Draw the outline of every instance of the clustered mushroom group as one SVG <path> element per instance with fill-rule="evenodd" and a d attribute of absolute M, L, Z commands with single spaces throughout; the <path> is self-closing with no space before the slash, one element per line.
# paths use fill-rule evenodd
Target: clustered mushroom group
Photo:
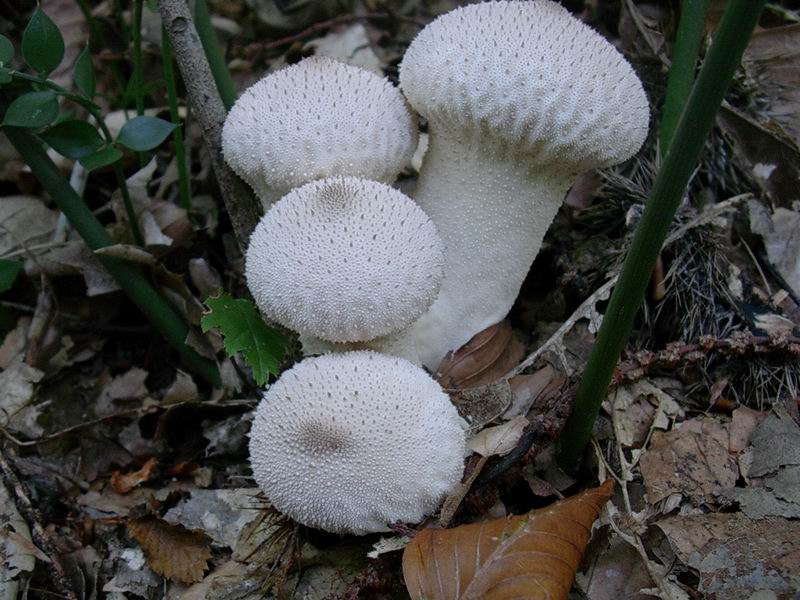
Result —
<path fill-rule="evenodd" d="M 261 198 L 267 211 L 253 234 L 246 255 L 246 281 L 263 315 L 298 333 L 308 356 L 270 385 L 258 407 L 250 436 L 253 475 L 275 508 L 302 524 L 335 532 L 363 533 L 388 530 L 392 522 L 416 523 L 436 510 L 444 496 L 460 482 L 465 454 L 465 424 L 440 386 L 422 367 L 434 371 L 444 356 L 507 315 L 567 190 L 580 172 L 621 163 L 637 151 L 647 135 L 650 105 L 634 70 L 610 43 L 555 2 L 507 0 L 470 5 L 438 17 L 414 38 L 400 66 L 400 90 L 379 75 L 329 59 L 312 57 L 267 76 L 245 92 L 228 115 L 223 132 L 224 158 Z M 417 122 L 406 102 L 428 122 L 429 141 L 413 200 L 391 186 L 417 149 Z"/>

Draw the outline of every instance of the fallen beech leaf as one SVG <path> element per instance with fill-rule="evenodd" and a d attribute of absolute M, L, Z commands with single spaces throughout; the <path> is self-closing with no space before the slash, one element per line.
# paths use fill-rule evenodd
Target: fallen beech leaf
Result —
<path fill-rule="evenodd" d="M 157 465 L 157 461 L 155 457 L 151 457 L 139 470 L 130 473 L 124 474 L 119 471 L 114 471 L 111 476 L 111 487 L 117 493 L 122 494 L 126 494 L 130 492 L 139 485 L 149 480 L 154 476 Z"/>
<path fill-rule="evenodd" d="M 512 451 L 516 446 L 529 422 L 525 417 L 517 417 L 509 421 L 500 425 L 484 429 L 467 441 L 467 448 L 482 456 L 502 456 Z"/>
<path fill-rule="evenodd" d="M 614 483 L 610 479 L 599 487 L 525 515 L 460 526 L 450 530 L 426 529 L 419 533 L 406 548 L 403 557 L 403 574 L 409 592 L 413 600 L 500 600 L 516 598 L 557 600 L 567 598 L 580 561 L 589 539 L 592 525 L 599 515 L 601 508 L 612 495 Z"/>
<path fill-rule="evenodd" d="M 156 517 L 148 516 L 127 522 L 129 534 L 141 545 L 151 569 L 166 578 L 188 584 L 200 581 L 211 557 L 210 540 L 205 534 L 187 529 L 179 525 L 172 525 Z"/>
<path fill-rule="evenodd" d="M 495 382 L 517 365 L 523 357 L 525 350 L 524 344 L 514 337 L 510 323 L 505 320 L 478 333 L 463 346 L 445 358 L 437 369 L 437 379 L 445 389 L 462 389 L 476 387 Z"/>

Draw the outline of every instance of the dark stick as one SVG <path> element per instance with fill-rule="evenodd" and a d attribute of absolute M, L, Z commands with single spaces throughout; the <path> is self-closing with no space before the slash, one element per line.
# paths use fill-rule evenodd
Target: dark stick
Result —
<path fill-rule="evenodd" d="M 185 0 L 158 0 L 159 11 L 173 48 L 175 59 L 177 63 L 193 108 L 193 114 L 202 128 L 203 136 L 211 155 L 211 161 L 240 249 L 245 250 L 251 233 L 258 222 L 262 212 L 260 202 L 249 188 L 231 169 L 224 160 L 222 152 L 222 128 L 227 114 L 218 90 L 196 28 Z"/>

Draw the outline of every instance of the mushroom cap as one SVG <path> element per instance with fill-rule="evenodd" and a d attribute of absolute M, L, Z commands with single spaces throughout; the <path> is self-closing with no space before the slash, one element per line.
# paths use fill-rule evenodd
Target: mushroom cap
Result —
<path fill-rule="evenodd" d="M 256 302 L 266 316 L 304 335 L 314 336 L 330 342 L 350 342 L 365 341 L 395 332 L 408 325 L 426 311 L 434 301 L 443 277 L 444 249 L 436 228 L 425 213 L 408 196 L 385 184 L 352 177 L 334 177 L 311 182 L 291 192 L 271 207 L 253 232 L 246 255 L 246 280 Z"/>
<path fill-rule="evenodd" d="M 278 198 L 290 190 L 312 180 L 333 175 L 352 175 L 391 183 L 409 162 L 417 143 L 417 126 L 400 91 L 386 79 L 366 70 L 323 57 L 311 57 L 267 76 L 246 90 L 231 109 L 223 126 L 222 141 L 224 156 L 231 168 L 263 198 Z"/>
<path fill-rule="evenodd" d="M 464 423 L 440 386 L 425 371 L 402 359 L 367 351 L 359 351 L 305 359 L 286 372 L 267 391 L 257 408 L 250 435 L 250 459 L 254 478 L 275 508 L 302 524 L 332 532 L 362 533 L 388 530 L 388 524 L 396 522 L 416 523 L 436 509 L 443 497 L 459 483 L 462 474 L 465 445 Z"/>
<path fill-rule="evenodd" d="M 616 164 L 629 158 L 640 148 L 647 134 L 650 107 L 641 83 L 629 63 L 610 43 L 555 2 L 548 0 L 528 1 L 502 1 L 473 4 L 448 12 L 427 25 L 410 44 L 400 67 L 400 85 L 411 105 L 435 127 L 461 139 L 470 135 L 478 139 L 498 139 L 513 154 L 524 153 L 535 166 L 553 166 L 575 173 Z"/>

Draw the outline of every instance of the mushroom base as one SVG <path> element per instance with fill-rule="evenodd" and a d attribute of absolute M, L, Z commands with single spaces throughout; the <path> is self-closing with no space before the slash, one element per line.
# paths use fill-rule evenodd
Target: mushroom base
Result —
<path fill-rule="evenodd" d="M 489 137 L 459 138 L 439 131 L 432 125 L 428 152 L 424 158 L 415 196 L 416 201 L 436 225 L 446 247 L 445 279 L 433 306 L 410 329 L 409 334 L 417 348 L 422 364 L 434 371 L 447 353 L 460 347 L 477 333 L 503 319 L 511 308 L 530 267 L 574 177 L 572 173 L 557 174 L 531 167 L 533 157 L 519 152 L 512 146 L 504 146 Z"/>

